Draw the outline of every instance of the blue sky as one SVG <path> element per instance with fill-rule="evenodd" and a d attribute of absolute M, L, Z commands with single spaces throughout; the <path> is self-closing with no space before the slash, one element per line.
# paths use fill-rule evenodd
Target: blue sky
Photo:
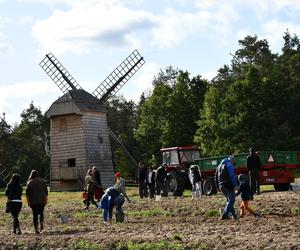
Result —
<path fill-rule="evenodd" d="M 20 113 L 32 102 L 44 111 L 62 94 L 59 90 L 38 65 L 46 53 L 52 52 L 61 62 L 85 90 L 92 92 L 117 65 L 136 48 L 144 56 L 146 63 L 130 81 L 119 92 L 127 99 L 137 101 L 142 92 L 151 92 L 151 81 L 158 72 L 170 65 L 190 72 L 192 76 L 199 74 L 208 79 L 212 78 L 220 67 L 230 63 L 231 55 L 238 49 L 238 40 L 249 34 L 268 39 L 273 52 L 280 52 L 283 34 L 288 28 L 291 34 L 300 34 L 300 1 L 294 0 L 204 0 L 50 0 L 0 0 L 0 113 L 6 112 L 7 121 L 11 124 L 20 121 Z"/>

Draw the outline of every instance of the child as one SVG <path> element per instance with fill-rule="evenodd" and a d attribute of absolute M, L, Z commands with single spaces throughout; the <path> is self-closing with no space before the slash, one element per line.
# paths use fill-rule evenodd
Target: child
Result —
<path fill-rule="evenodd" d="M 116 180 L 115 186 L 118 190 L 121 194 L 122 193 L 129 203 L 131 202 L 129 198 L 126 193 L 125 182 L 124 178 L 121 177 L 121 173 L 120 172 L 116 172 L 115 176 Z"/>
<path fill-rule="evenodd" d="M 238 191 L 237 191 L 236 195 L 237 197 L 240 193 L 241 194 L 242 204 L 241 202 L 240 209 L 240 217 L 243 217 L 244 215 L 245 210 L 249 211 L 252 215 L 257 216 L 257 214 L 250 208 L 248 203 L 249 203 L 250 200 L 253 200 L 253 194 L 249 185 L 247 181 L 245 176 L 242 174 L 241 173 L 238 177 L 239 185 Z"/>
<path fill-rule="evenodd" d="M 115 205 L 117 213 L 123 213 L 122 205 L 124 204 L 124 196 L 119 192 L 117 188 L 113 187 L 111 187 L 107 189 L 101 199 L 100 204 L 100 208 L 103 209 L 103 214 L 102 212 L 103 218 L 103 223 L 105 223 L 105 225 L 108 221 L 110 225 L 112 222 L 112 218 L 113 208 Z"/>

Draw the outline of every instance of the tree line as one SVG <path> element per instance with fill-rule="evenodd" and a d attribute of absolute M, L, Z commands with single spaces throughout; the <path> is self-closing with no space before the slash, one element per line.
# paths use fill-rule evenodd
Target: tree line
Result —
<path fill-rule="evenodd" d="M 149 92 L 142 94 L 138 103 L 126 100 L 123 96 L 114 97 L 107 102 L 108 118 L 109 126 L 124 144 L 132 155 L 137 161 L 143 160 L 148 164 L 159 164 L 161 160 L 159 149 L 163 147 L 198 145 L 202 157 L 224 154 L 245 152 L 251 146 L 261 150 L 300 150 L 300 49 L 299 40 L 296 35 L 291 35 L 287 30 L 283 37 L 283 45 L 280 53 L 272 53 L 268 41 L 264 39 L 260 40 L 257 36 L 247 36 L 239 42 L 239 49 L 233 54 L 230 63 L 220 68 L 214 78 L 210 82 L 200 75 L 192 76 L 188 71 L 169 67 L 161 71 L 153 78 L 153 89 Z M 0 120 L 0 164 L 20 173 L 26 177 L 33 167 L 46 175 L 49 170 L 49 121 L 38 108 L 31 104 L 29 108 L 23 111 L 21 123 L 13 127 L 6 122 L 3 114 Z M 128 175 L 133 175 L 135 170 L 134 164 L 130 161 L 119 145 L 112 141 L 113 159 L 117 169 Z"/>

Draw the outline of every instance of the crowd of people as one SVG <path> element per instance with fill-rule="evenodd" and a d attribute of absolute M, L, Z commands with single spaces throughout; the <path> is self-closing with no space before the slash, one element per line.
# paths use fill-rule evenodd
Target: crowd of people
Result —
<path fill-rule="evenodd" d="M 231 217 L 236 220 L 238 217 L 234 207 L 236 196 L 240 195 L 242 200 L 239 213 L 240 217 L 243 217 L 246 211 L 255 216 L 259 215 L 249 207 L 250 200 L 253 200 L 253 194 L 260 194 L 259 173 L 261 163 L 259 157 L 253 148 L 250 148 L 250 153 L 247 159 L 247 166 L 249 174 L 249 184 L 245 175 L 240 174 L 237 180 L 234 173 L 236 158 L 233 156 L 223 159 L 216 169 L 215 176 L 215 183 L 218 191 L 222 192 L 225 197 L 227 202 L 225 208 L 220 210 L 221 219 L 225 220 Z M 115 173 L 115 177 L 116 181 L 114 186 L 108 188 L 104 191 L 102 187 L 100 172 L 95 166 L 91 169 L 88 169 L 85 179 L 83 196 L 84 210 L 88 209 L 91 203 L 97 208 L 102 208 L 102 213 L 103 223 L 112 223 L 113 210 L 115 207 L 116 220 L 120 222 L 124 222 L 124 213 L 122 207 L 126 199 L 129 204 L 131 201 L 126 192 L 125 178 L 122 178 L 120 171 Z M 44 229 L 44 209 L 48 201 L 48 192 L 46 182 L 41 178 L 36 170 L 32 170 L 28 179 L 25 192 L 27 204 L 31 208 L 33 216 L 33 222 L 35 233 L 38 234 Z M 167 184 L 167 164 L 163 164 L 155 170 L 155 166 L 146 167 L 144 162 L 140 161 L 137 175 L 137 179 L 139 187 L 139 195 L 141 199 L 149 197 L 151 199 L 155 197 L 166 196 L 168 191 Z M 20 175 L 14 174 L 8 184 L 5 193 L 8 199 L 6 208 L 6 212 L 11 213 L 13 220 L 13 233 L 20 235 L 21 231 L 18 217 L 22 207 L 22 187 L 20 183 Z M 192 199 L 197 198 L 201 198 L 203 194 L 201 173 L 197 165 L 192 165 L 189 170 L 189 178 L 192 188 Z"/>

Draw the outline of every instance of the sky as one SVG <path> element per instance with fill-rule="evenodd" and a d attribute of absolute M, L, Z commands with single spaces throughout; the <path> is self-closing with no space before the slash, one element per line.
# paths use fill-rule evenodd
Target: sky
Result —
<path fill-rule="evenodd" d="M 169 66 L 190 72 L 192 76 L 200 75 L 204 78 L 210 80 L 224 64 L 230 64 L 231 56 L 239 47 L 237 41 L 248 35 L 257 35 L 259 39 L 267 39 L 273 52 L 279 53 L 283 43 L 282 37 L 287 28 L 291 34 L 300 35 L 300 1 L 294 0 L 157 0 L 0 0 L 0 117 L 3 112 L 9 124 L 20 123 L 20 113 L 28 107 L 31 102 L 45 112 L 62 93 L 38 64 L 48 52 L 53 53 L 69 72 L 86 91 L 91 92 L 136 48 L 147 62 L 126 84 L 119 93 L 129 100 L 138 101 L 142 93 L 151 91 L 153 77 Z"/>

